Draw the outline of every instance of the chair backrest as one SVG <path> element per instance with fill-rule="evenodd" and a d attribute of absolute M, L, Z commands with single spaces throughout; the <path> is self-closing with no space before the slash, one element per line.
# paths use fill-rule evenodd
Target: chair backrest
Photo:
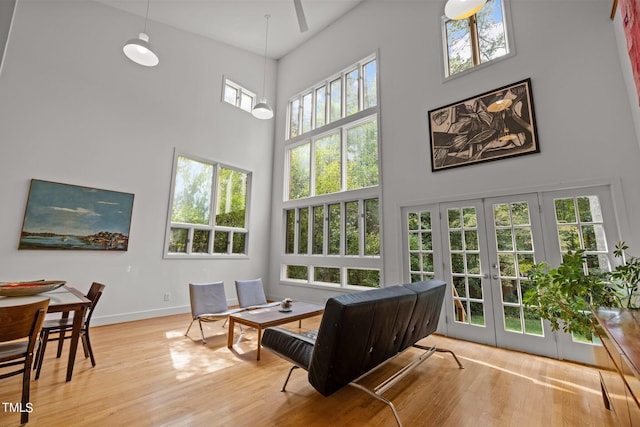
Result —
<path fill-rule="evenodd" d="M 91 303 L 88 309 L 85 321 L 85 325 L 88 326 L 95 307 L 103 292 L 106 286 L 103 284 L 97 282 L 93 282 L 86 296 L 91 302 Z"/>
<path fill-rule="evenodd" d="M 29 338 L 29 344 L 27 352 L 29 353 L 33 351 L 37 337 L 40 332 L 49 303 L 49 299 L 43 299 L 42 301 L 26 304 L 7 307 L 0 307 L 0 325 L 3 325 L 0 329 L 0 342 L 4 342 L 27 338 Z"/>
<path fill-rule="evenodd" d="M 261 278 L 250 280 L 236 280 L 235 282 L 239 305 L 242 308 L 265 304 L 267 303 L 263 283 Z"/>
<path fill-rule="evenodd" d="M 205 283 L 190 283 L 189 287 L 191 308 L 192 316 L 194 319 L 203 314 L 213 314 L 226 311 L 228 307 L 223 281 L 217 281 L 219 282 Z"/>

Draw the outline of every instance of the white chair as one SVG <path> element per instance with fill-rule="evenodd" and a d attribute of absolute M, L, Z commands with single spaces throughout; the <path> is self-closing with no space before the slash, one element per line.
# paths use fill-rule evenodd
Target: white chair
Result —
<path fill-rule="evenodd" d="M 251 280 L 236 280 L 235 282 L 237 295 L 240 308 L 247 310 L 270 307 L 279 305 L 280 301 L 272 302 L 268 302 L 265 295 L 263 283 L 261 278 Z"/>
<path fill-rule="evenodd" d="M 194 321 L 198 320 L 202 338 L 202 343 L 206 344 L 202 326 L 202 322 L 214 322 L 220 320 L 227 320 L 229 315 L 244 310 L 240 308 L 229 309 L 224 288 L 224 282 L 220 281 L 218 282 L 189 284 L 190 299 L 192 316 L 192 320 L 185 334 L 186 337 Z"/>

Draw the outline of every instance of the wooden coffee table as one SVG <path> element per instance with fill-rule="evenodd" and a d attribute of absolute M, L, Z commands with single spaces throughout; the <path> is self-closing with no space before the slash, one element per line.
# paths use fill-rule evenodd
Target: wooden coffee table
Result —
<path fill-rule="evenodd" d="M 268 327 L 280 325 L 312 317 L 323 313 L 324 307 L 320 305 L 295 301 L 292 306 L 292 310 L 288 312 L 281 312 L 279 306 L 262 309 L 250 310 L 233 314 L 229 316 L 228 334 L 228 348 L 232 348 L 234 341 L 234 331 L 235 323 L 256 328 L 258 332 L 257 359 L 255 360 L 260 360 L 261 342 L 262 330 Z"/>

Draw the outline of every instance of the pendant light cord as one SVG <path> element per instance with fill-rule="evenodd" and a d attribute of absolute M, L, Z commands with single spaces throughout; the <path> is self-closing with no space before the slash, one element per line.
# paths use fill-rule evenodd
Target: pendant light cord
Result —
<path fill-rule="evenodd" d="M 149 13 L 149 10 L 150 0 L 147 0 L 147 6 L 145 18 L 144 27 L 144 29 L 143 31 L 146 35 L 147 21 Z"/>
<path fill-rule="evenodd" d="M 262 97 L 266 99 L 265 91 L 266 81 L 267 59 L 267 52 L 268 36 L 269 22 L 270 16 L 271 15 L 267 14 L 265 15 L 266 23 L 265 40 L 264 59 L 263 78 Z"/>

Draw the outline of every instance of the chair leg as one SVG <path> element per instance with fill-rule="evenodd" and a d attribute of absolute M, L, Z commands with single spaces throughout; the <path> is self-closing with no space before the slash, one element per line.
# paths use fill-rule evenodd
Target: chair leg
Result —
<path fill-rule="evenodd" d="M 33 355 L 27 357 L 28 361 L 25 361 L 25 368 L 23 372 L 22 396 L 21 405 L 21 424 L 25 424 L 28 423 L 29 413 L 28 406 L 30 398 L 30 390 L 31 372 L 33 360 Z"/>
<path fill-rule="evenodd" d="M 41 343 L 40 347 L 38 351 L 39 357 L 37 357 L 37 361 L 36 366 L 37 364 L 35 379 L 39 379 L 40 374 L 45 354 L 46 347 L 49 335 L 48 331 L 43 330 L 41 336 Z"/>
<path fill-rule="evenodd" d="M 59 333 L 58 345 L 56 358 L 60 358 L 62 353 L 64 341 L 65 340 L 66 330 L 62 329 Z"/>
<path fill-rule="evenodd" d="M 188 336 L 189 331 L 192 325 L 195 320 L 196 319 L 192 319 L 192 320 L 189 325 L 187 330 L 184 335 L 187 336 Z"/>
<path fill-rule="evenodd" d="M 203 330 L 202 325 L 202 323 L 200 319 L 198 319 L 200 329 L 202 338 L 202 341 L 203 345 L 206 344 L 206 340 L 205 339 Z"/>
<path fill-rule="evenodd" d="M 97 366 L 96 365 L 95 359 L 90 340 L 89 331 L 88 327 L 82 334 L 83 344 L 84 349 L 85 353 L 85 358 L 89 356 L 93 367 Z"/>
<path fill-rule="evenodd" d="M 281 392 L 284 392 L 286 388 L 286 386 L 294 369 L 299 368 L 299 366 L 295 365 L 293 365 L 290 369 L 288 374 L 282 387 Z"/>

